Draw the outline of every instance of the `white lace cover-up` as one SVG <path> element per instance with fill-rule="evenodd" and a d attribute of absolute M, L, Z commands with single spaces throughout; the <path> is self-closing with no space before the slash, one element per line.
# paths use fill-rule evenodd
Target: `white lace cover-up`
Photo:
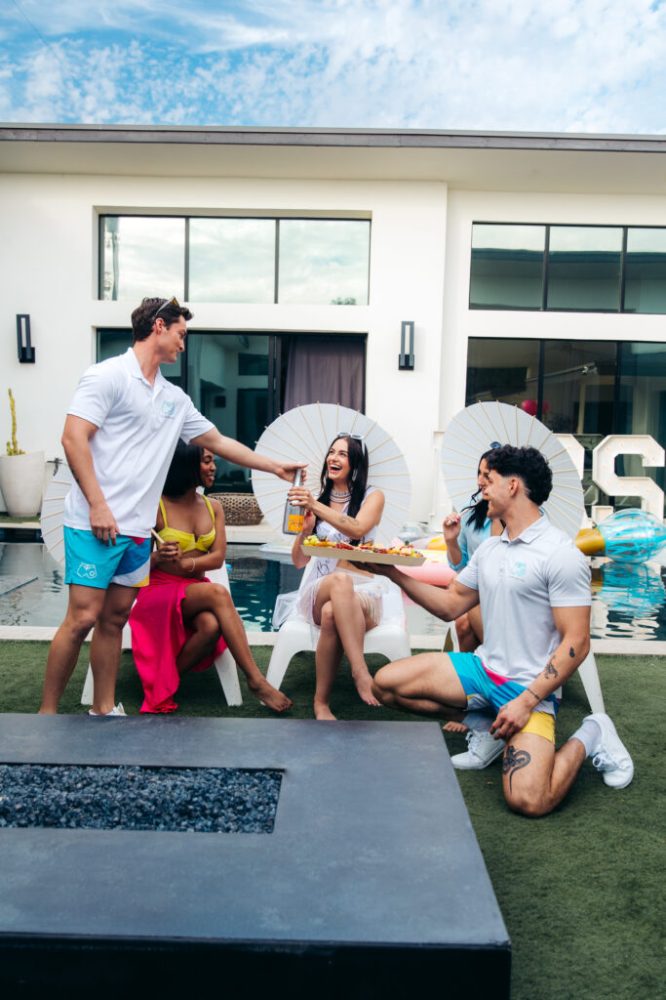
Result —
<path fill-rule="evenodd" d="M 384 577 L 372 576 L 341 566 L 338 560 L 314 557 L 315 566 L 307 583 L 297 591 L 278 596 L 273 617 L 273 628 L 279 628 L 293 612 L 300 619 L 315 625 L 313 611 L 319 584 L 332 572 L 342 573 L 351 577 L 354 589 L 373 627 L 380 623 L 382 616 L 382 597 L 388 590 L 388 582 Z M 334 542 L 349 542 L 350 538 L 326 522 L 320 520 L 317 524 L 316 533 L 319 539 Z M 360 541 L 369 542 L 374 540 L 375 530 L 373 529 Z M 374 490 L 370 487 L 364 496 L 364 501 Z M 353 559 L 352 551 L 349 559 Z"/>

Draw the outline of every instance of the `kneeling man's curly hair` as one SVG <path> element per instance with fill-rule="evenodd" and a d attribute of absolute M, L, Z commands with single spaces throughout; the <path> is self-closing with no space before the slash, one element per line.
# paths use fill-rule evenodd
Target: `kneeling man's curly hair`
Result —
<path fill-rule="evenodd" d="M 516 447 L 508 445 L 504 445 L 489 452 L 486 458 L 488 468 L 497 471 L 502 477 L 517 476 L 523 481 L 529 498 L 539 506 L 547 500 L 552 490 L 552 472 L 546 459 L 540 451 L 531 447 Z"/>

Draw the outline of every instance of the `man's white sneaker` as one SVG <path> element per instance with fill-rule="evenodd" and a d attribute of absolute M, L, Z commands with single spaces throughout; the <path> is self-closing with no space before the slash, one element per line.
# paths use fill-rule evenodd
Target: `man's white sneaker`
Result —
<path fill-rule="evenodd" d="M 496 739 L 487 731 L 476 732 L 471 729 L 466 736 L 468 751 L 450 757 L 454 767 L 458 769 L 484 769 L 504 751 L 505 741 L 500 739 Z"/>
<path fill-rule="evenodd" d="M 88 715 L 95 717 L 126 717 L 126 713 L 121 702 L 117 704 L 114 708 L 107 713 L 98 713 L 90 709 Z"/>
<path fill-rule="evenodd" d="M 601 738 L 591 755 L 594 767 L 602 773 L 603 779 L 607 786 L 620 789 L 629 785 L 633 778 L 634 772 L 633 762 L 626 748 L 619 738 L 615 727 L 609 716 L 604 713 L 595 713 L 587 717 L 597 724 L 601 732 Z"/>

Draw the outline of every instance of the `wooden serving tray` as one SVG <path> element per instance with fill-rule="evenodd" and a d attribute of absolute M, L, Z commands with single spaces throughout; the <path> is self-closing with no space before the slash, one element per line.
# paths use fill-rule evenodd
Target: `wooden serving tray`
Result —
<path fill-rule="evenodd" d="M 341 548 L 333 546 L 322 546 L 302 545 L 301 549 L 304 555 L 311 557 L 315 557 L 342 560 L 358 563 L 370 563 L 390 565 L 419 566 L 425 562 L 425 557 L 421 555 L 415 556 L 408 556 L 390 553 L 376 553 L 369 550 Z"/>

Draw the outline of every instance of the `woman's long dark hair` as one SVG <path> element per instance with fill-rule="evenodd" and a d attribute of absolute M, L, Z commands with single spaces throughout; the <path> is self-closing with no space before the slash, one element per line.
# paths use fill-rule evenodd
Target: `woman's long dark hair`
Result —
<path fill-rule="evenodd" d="M 470 504 L 462 509 L 462 513 L 470 511 L 464 523 L 471 525 L 475 531 L 480 531 L 483 527 L 488 515 L 488 502 L 481 497 L 481 490 L 479 487 L 472 496 Z M 478 467 L 480 468 L 481 462 L 487 459 L 495 449 L 491 448 L 482 454 L 479 460 Z"/>
<path fill-rule="evenodd" d="M 367 488 L 368 470 L 369 465 L 368 460 L 367 448 L 362 440 L 345 433 L 340 433 L 333 440 L 327 451 L 322 468 L 321 479 L 321 492 L 318 498 L 323 505 L 330 506 L 330 497 L 333 485 L 327 474 L 327 457 L 331 447 L 336 441 L 344 439 L 348 447 L 348 458 L 350 466 L 350 481 L 349 485 L 351 495 L 347 510 L 348 516 L 353 517 L 358 513 L 363 502 Z"/>
<path fill-rule="evenodd" d="M 202 485 L 201 474 L 201 464 L 203 449 L 199 446 L 191 444 L 186 445 L 183 441 L 178 441 L 167 475 L 163 490 L 163 494 L 169 498 L 178 498 L 182 496 L 193 487 Z"/>

